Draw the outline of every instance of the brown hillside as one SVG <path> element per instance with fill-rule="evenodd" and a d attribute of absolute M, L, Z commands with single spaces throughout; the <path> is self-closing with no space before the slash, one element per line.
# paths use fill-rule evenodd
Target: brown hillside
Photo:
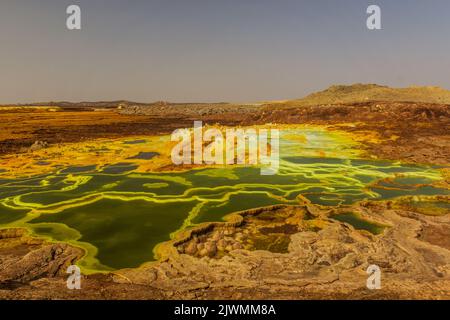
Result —
<path fill-rule="evenodd" d="M 288 106 L 299 106 L 328 105 L 354 103 L 373 101 L 396 102 L 420 102 L 429 103 L 450 104 L 450 91 L 437 87 L 428 86 L 424 87 L 419 87 L 415 86 L 404 88 L 392 88 L 375 84 L 355 84 L 353 85 L 334 85 L 323 91 L 311 94 L 301 99 L 292 100 L 282 103 Z"/>

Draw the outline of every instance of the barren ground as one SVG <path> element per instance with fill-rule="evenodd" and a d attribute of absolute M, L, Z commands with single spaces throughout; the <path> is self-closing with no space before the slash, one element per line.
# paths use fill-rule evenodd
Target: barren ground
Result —
<path fill-rule="evenodd" d="M 361 202 L 349 208 L 323 209 L 306 203 L 302 206 L 273 208 L 249 211 L 242 216 L 235 216 L 231 222 L 206 225 L 191 233 L 184 234 L 163 246 L 161 260 L 135 269 L 120 270 L 110 274 L 97 274 L 82 277 L 82 290 L 67 290 L 65 268 L 82 256 L 81 250 L 64 244 L 50 243 L 29 237 L 23 229 L 0 230 L 0 298 L 15 299 L 264 299 L 450 299 L 450 218 L 448 214 L 436 216 L 423 214 L 411 208 L 405 208 L 389 202 Z M 225 125 L 247 125 L 267 123 L 293 123 L 333 125 L 347 131 L 376 133 L 377 141 L 364 141 L 368 157 L 402 160 L 408 162 L 448 165 L 450 161 L 450 106 L 437 104 L 368 102 L 355 104 L 314 107 L 296 107 L 279 105 L 265 106 L 246 112 L 233 109 L 218 113 L 205 112 L 183 116 L 176 113 L 138 109 L 118 112 L 114 110 L 88 111 L 38 111 L 27 113 L 8 110 L 0 111 L 0 155 L 23 153 L 36 141 L 58 144 L 100 138 L 169 133 L 180 127 L 191 127 L 194 120 Z M 239 243 L 242 233 L 264 242 L 271 237 L 270 229 L 275 228 L 278 239 L 285 250 L 281 252 L 266 250 L 242 250 L 238 245 L 225 255 L 213 254 L 199 258 L 187 249 L 191 241 L 206 243 L 224 238 Z M 380 236 L 356 229 L 349 225 L 329 218 L 330 214 L 350 210 L 388 227 Z M 366 288 L 366 267 L 374 263 L 383 268 L 382 290 L 370 290 Z M 307 214 L 317 225 L 318 230 L 310 230 L 302 222 Z M 265 213 L 278 218 L 263 229 L 261 219 Z"/>

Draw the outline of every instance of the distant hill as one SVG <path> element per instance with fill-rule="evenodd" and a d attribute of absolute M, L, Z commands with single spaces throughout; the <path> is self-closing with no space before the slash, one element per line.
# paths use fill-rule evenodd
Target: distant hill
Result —
<path fill-rule="evenodd" d="M 91 109 L 96 108 L 100 109 L 105 108 L 124 108 L 129 106 L 150 107 L 157 107 L 162 108 L 172 106 L 181 106 L 202 107 L 210 105 L 216 105 L 220 107 L 227 105 L 232 105 L 226 102 L 210 103 L 174 103 L 163 101 L 159 101 L 148 103 L 137 102 L 125 100 L 118 100 L 114 101 L 90 101 L 78 102 L 60 101 L 42 102 L 22 104 L 6 104 L 0 105 L 0 107 L 7 108 L 22 108 L 20 107 L 35 108 L 43 107 L 47 108 L 54 107 L 58 107 L 64 109 L 73 109 L 77 108 L 84 109 Z"/>
<path fill-rule="evenodd" d="M 18 108 L 23 107 L 29 107 L 27 108 L 36 107 L 58 107 L 64 109 L 93 109 L 116 108 L 120 106 L 135 105 L 141 106 L 144 105 L 149 105 L 149 103 L 145 103 L 129 101 L 125 100 L 118 100 L 116 101 L 93 101 L 91 102 L 87 101 L 80 102 L 58 101 L 44 102 L 40 102 L 21 104 L 6 104 L 0 105 L 0 107 Z M 150 103 L 151 105 L 156 103 Z"/>
<path fill-rule="evenodd" d="M 450 91 L 439 87 L 427 86 L 421 87 L 417 86 L 413 86 L 405 88 L 395 88 L 374 84 L 358 84 L 349 85 L 334 85 L 325 90 L 314 93 L 300 99 L 261 102 L 252 104 L 248 103 L 230 103 L 226 102 L 208 103 L 174 103 L 162 101 L 147 103 L 136 102 L 124 100 L 110 101 L 78 102 L 58 101 L 21 104 L 15 104 L 0 105 L 1 108 L 40 107 L 57 107 L 65 109 L 96 109 L 111 108 L 130 109 L 130 107 L 150 107 L 154 109 L 168 109 L 176 107 L 179 111 L 184 108 L 193 109 L 211 108 L 211 107 L 219 109 L 236 107 L 253 109 L 255 107 L 263 105 L 270 106 L 309 106 L 328 105 L 349 104 L 373 101 L 380 102 L 421 102 L 425 103 L 450 104 Z"/>
<path fill-rule="evenodd" d="M 420 102 L 429 103 L 450 104 L 450 91 L 437 87 L 428 86 L 424 87 L 393 88 L 374 84 L 354 84 L 352 85 L 334 85 L 323 91 L 311 94 L 301 99 L 287 101 L 282 103 L 288 105 L 296 105 L 300 106 L 313 105 L 339 104 L 365 102 L 367 101 L 404 102 Z"/>

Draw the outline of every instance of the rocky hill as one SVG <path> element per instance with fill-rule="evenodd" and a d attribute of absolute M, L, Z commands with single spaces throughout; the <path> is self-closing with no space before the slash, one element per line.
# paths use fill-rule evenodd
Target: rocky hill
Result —
<path fill-rule="evenodd" d="M 293 100 L 281 103 L 290 106 L 300 106 L 329 105 L 355 103 L 372 101 L 391 102 L 422 102 L 427 103 L 450 104 L 450 91 L 437 87 L 428 86 L 424 87 L 413 86 L 405 88 L 392 88 L 387 86 L 383 86 L 375 84 L 355 84 L 351 85 L 334 85 L 325 90 L 311 94 L 301 99 Z"/>

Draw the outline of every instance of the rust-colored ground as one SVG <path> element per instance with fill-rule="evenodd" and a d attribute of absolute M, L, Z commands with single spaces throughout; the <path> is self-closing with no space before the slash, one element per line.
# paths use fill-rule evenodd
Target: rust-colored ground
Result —
<path fill-rule="evenodd" d="M 113 138 L 137 135 L 151 135 L 171 132 L 177 128 L 185 126 L 192 126 L 192 122 L 184 119 L 169 119 L 162 117 L 145 116 L 123 115 L 113 110 L 103 111 L 58 111 L 54 112 L 44 111 L 23 112 L 11 111 L 0 111 L 0 154 L 24 152 L 36 141 L 44 141 L 50 144 L 70 142 L 77 142 L 101 138 Z"/>
<path fill-rule="evenodd" d="M 258 108 L 249 108 L 247 112 L 204 113 L 195 114 L 191 112 L 187 115 L 174 114 L 160 109 L 156 112 L 152 111 L 146 112 L 144 107 L 141 113 L 126 113 L 120 110 L 108 109 L 97 111 L 91 109 L 50 111 L 38 110 L 0 110 L 0 155 L 24 152 L 36 141 L 44 141 L 50 144 L 85 141 L 100 138 L 114 138 L 143 135 L 167 134 L 178 128 L 192 127 L 194 120 L 201 120 L 209 124 L 234 125 L 248 125 L 269 123 L 290 124 L 316 124 L 335 125 L 344 130 L 365 134 L 369 137 L 375 133 L 379 138 L 377 143 L 368 138 L 365 145 L 369 153 L 380 158 L 403 160 L 409 162 L 444 164 L 450 163 L 450 106 L 440 104 L 377 102 L 367 102 L 358 104 L 323 106 L 286 106 L 282 104 L 264 105 Z"/>

